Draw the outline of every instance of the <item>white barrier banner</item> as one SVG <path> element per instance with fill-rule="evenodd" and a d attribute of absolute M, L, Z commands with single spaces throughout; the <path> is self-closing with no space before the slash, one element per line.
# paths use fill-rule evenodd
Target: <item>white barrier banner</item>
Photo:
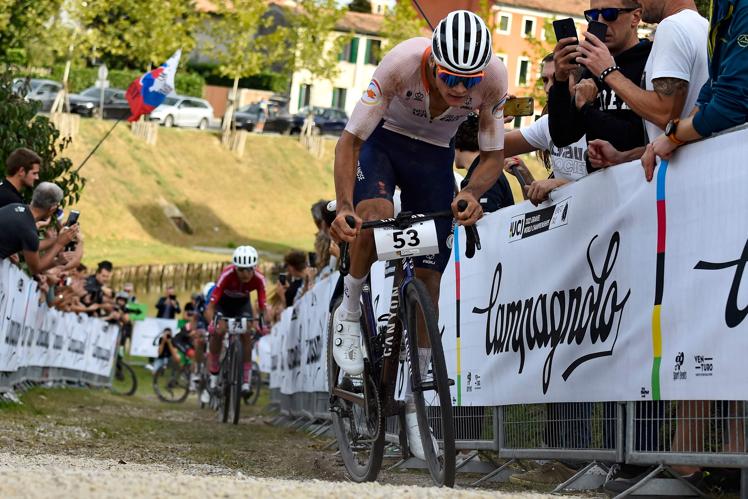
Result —
<path fill-rule="evenodd" d="M 441 287 L 440 320 L 450 377 L 457 380 L 452 393 L 457 406 L 576 401 L 676 399 L 748 399 L 748 388 L 742 366 L 748 346 L 748 287 L 742 274 L 748 259 L 748 168 L 744 153 L 748 130 L 742 130 L 683 147 L 670 162 L 659 166 L 652 183 L 645 182 L 639 162 L 613 167 L 553 192 L 551 200 L 537 207 L 526 202 L 486 216 L 479 225 L 483 248 L 472 260 L 464 257 L 464 231 L 458 233 L 459 265 L 447 267 Z M 460 288 L 455 287 L 455 269 L 460 268 Z"/>
<path fill-rule="evenodd" d="M 174 336 L 177 332 L 177 319 L 146 318 L 145 320 L 135 322 L 131 341 L 130 354 L 133 356 L 158 357 L 158 350 L 159 340 L 163 331 L 167 328 L 171 329 Z"/>

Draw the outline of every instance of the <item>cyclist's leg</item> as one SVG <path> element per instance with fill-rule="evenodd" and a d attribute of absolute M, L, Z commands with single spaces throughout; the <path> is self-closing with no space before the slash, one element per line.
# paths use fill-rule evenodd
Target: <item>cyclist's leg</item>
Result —
<path fill-rule="evenodd" d="M 360 302 L 361 291 L 372 264 L 376 259 L 376 255 L 373 235 L 371 231 L 363 231 L 351 246 L 351 272 L 343 280 L 344 291 L 341 305 L 336 311 L 333 320 L 334 333 L 333 344 L 333 355 L 337 364 L 348 374 L 357 375 L 363 371 L 364 364 L 360 346 L 361 332 L 359 320 L 361 315 Z M 389 155 L 393 150 L 386 145 L 385 135 L 380 127 L 363 145 L 360 152 L 357 179 L 354 192 L 354 203 L 357 213 L 364 221 L 388 218 L 393 215 L 393 198 L 395 187 L 395 179 Z"/>

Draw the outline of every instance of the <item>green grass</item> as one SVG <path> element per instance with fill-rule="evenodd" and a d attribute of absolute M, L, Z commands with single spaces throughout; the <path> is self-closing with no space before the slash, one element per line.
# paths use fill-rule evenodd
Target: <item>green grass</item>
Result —
<path fill-rule="evenodd" d="M 226 257 L 192 250 L 193 246 L 227 247 L 231 245 L 252 244 L 265 251 L 282 254 L 292 248 L 312 249 L 315 230 L 310 214 L 311 203 L 333 197 L 332 154 L 333 141 L 325 140 L 325 153 L 322 159 L 311 156 L 297 141 L 288 137 L 253 135 L 248 137 L 244 156 L 240 158 L 222 147 L 216 134 L 188 130 L 160 128 L 157 146 L 149 146 L 132 135 L 127 124 L 121 123 L 81 170 L 88 183 L 76 208 L 81 211 L 81 227 L 86 239 L 85 263 L 91 264 L 106 257 L 119 265 L 150 263 L 171 263 L 219 260 Z M 80 132 L 66 153 L 78 165 L 113 123 L 84 119 L 81 123 Z M 191 227 L 193 234 L 180 232 L 164 213 L 165 204 L 178 207 Z"/>

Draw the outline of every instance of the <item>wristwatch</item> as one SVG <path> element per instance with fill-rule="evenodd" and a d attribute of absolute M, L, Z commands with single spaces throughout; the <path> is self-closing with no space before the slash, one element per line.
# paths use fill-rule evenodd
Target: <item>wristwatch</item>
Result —
<path fill-rule="evenodd" d="M 681 119 L 673 119 L 675 120 L 670 120 L 667 124 L 665 128 L 665 134 L 671 142 L 677 146 L 680 146 L 686 143 L 678 139 L 676 135 L 678 125 Z"/>

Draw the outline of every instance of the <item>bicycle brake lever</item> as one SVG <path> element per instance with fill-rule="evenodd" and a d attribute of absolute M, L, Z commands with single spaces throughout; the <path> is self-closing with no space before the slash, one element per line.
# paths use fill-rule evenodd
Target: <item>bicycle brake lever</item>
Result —
<path fill-rule="evenodd" d="M 349 243 L 343 241 L 340 245 L 340 251 L 341 257 L 339 270 L 341 275 L 344 277 L 348 275 L 350 268 Z M 355 219 L 350 215 L 346 217 L 346 222 L 351 228 L 355 228 Z"/>

